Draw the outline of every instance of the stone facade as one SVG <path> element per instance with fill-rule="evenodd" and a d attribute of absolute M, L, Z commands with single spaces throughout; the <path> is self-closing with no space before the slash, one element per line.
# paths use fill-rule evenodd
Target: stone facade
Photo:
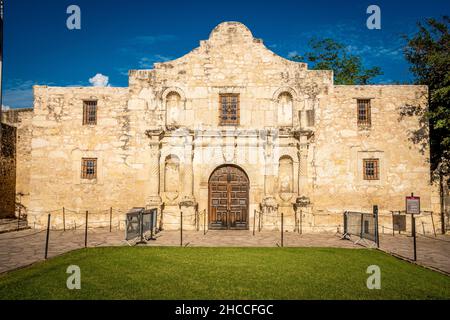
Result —
<path fill-rule="evenodd" d="M 387 225 L 391 223 L 390 210 L 404 210 L 404 197 L 412 192 L 421 196 L 422 209 L 436 212 L 438 222 L 439 197 L 430 183 L 428 145 L 414 145 L 410 135 L 422 126 L 416 117 L 400 117 L 400 110 L 409 104 L 426 108 L 427 88 L 423 86 L 372 85 L 368 86 L 334 86 L 332 71 L 309 70 L 306 64 L 287 60 L 274 54 L 241 23 L 227 21 L 217 26 L 200 46 L 179 59 L 157 64 L 150 70 L 130 70 L 128 88 L 68 87 L 34 86 L 34 113 L 32 124 L 29 219 L 38 226 L 44 225 L 49 210 L 65 207 L 79 213 L 113 207 L 124 212 L 133 207 L 157 207 L 161 210 L 160 222 L 165 229 L 179 229 L 181 210 L 185 218 L 183 227 L 193 229 L 198 222 L 197 212 L 206 212 L 210 218 L 210 178 L 217 168 L 224 165 L 231 165 L 244 172 L 249 181 L 249 194 L 245 221 L 250 229 L 256 216 L 264 229 L 279 229 L 283 213 L 286 230 L 293 230 L 301 219 L 303 231 L 336 230 L 342 223 L 342 213 L 346 210 L 370 211 L 374 203 L 378 205 Z M 239 95 L 239 124 L 234 126 L 220 126 L 221 95 Z M 371 127 L 361 127 L 357 125 L 357 99 L 371 99 Z M 378 158 L 380 175 L 378 180 L 363 180 L 363 160 L 367 158 Z M 83 125 L 83 102 L 97 100 L 97 121 L 95 125 Z M 82 158 L 97 159 L 96 179 L 83 179 L 80 172 Z"/>
<path fill-rule="evenodd" d="M 15 210 L 15 205 L 16 167 L 16 160 L 15 153 L 16 145 L 16 131 L 14 127 L 1 123 L 0 122 L 2 133 L 1 139 L 0 160 L 0 218 L 13 217 Z"/>
<path fill-rule="evenodd" d="M 0 182 L 1 205 L 0 216 L 17 216 L 26 212 L 28 207 L 30 191 L 29 190 L 29 184 L 31 157 L 31 132 L 32 128 L 31 123 L 33 115 L 33 109 L 15 109 L 2 112 L 2 123 L 3 127 L 2 146 L 2 177 Z"/>

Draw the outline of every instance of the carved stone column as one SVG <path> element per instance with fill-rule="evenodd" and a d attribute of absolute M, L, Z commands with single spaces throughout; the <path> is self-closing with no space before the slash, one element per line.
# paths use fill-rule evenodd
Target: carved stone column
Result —
<path fill-rule="evenodd" d="M 274 147 L 271 135 L 268 135 L 266 142 L 264 145 L 265 167 L 264 184 L 264 197 L 261 204 L 262 218 L 261 224 L 263 229 L 272 229 L 276 228 L 277 220 L 276 216 L 278 209 L 278 204 L 274 196 Z"/>
<path fill-rule="evenodd" d="M 160 195 L 160 153 L 161 145 L 160 141 L 163 134 L 162 130 L 147 130 L 146 133 L 147 137 L 150 139 L 149 146 L 150 177 L 149 178 L 149 196 L 147 202 L 147 207 L 152 208 L 158 208 L 159 225 L 162 229 L 162 216 L 161 212 L 162 208 L 162 203 Z"/>
<path fill-rule="evenodd" d="M 298 195 L 301 196 L 305 196 L 309 193 L 308 182 L 308 173 L 307 169 L 308 149 L 307 137 L 305 136 L 301 136 L 300 139 L 299 156 L 299 160 L 298 183 Z"/>
<path fill-rule="evenodd" d="M 193 193 L 193 136 L 186 132 L 184 139 L 184 156 L 182 168 L 183 168 L 182 195 L 183 195 L 179 203 L 180 211 L 184 212 L 183 213 L 183 226 L 187 229 L 194 230 L 196 225 L 197 202 L 195 200 Z"/>

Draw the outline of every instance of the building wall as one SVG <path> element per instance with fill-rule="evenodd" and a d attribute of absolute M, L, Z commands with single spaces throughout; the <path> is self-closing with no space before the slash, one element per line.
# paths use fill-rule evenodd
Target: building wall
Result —
<path fill-rule="evenodd" d="M 16 204 L 16 217 L 20 210 L 21 217 L 28 212 L 30 194 L 29 185 L 31 159 L 31 143 L 33 110 L 32 108 L 24 108 L 20 109 L 11 109 L 2 113 L 3 122 L 16 128 L 16 168 L 15 166 L 16 176 L 15 198 Z"/>
<path fill-rule="evenodd" d="M 15 212 L 15 203 L 16 167 L 16 143 L 15 139 L 16 135 L 16 131 L 14 127 L 1 123 L 2 128 L 0 159 L 0 218 L 13 217 Z"/>
<path fill-rule="evenodd" d="M 223 164 L 235 164 L 247 172 L 250 182 L 250 226 L 255 209 L 265 214 L 265 226 L 272 229 L 279 228 L 279 215 L 284 212 L 288 226 L 294 227 L 294 215 L 302 214 L 306 230 L 335 230 L 342 222 L 342 211 L 347 210 L 370 210 L 372 205 L 378 204 L 383 213 L 404 208 L 404 196 L 412 192 L 422 197 L 422 209 L 433 210 L 436 200 L 429 184 L 428 145 L 421 149 L 410 140 L 410 134 L 421 125 L 416 117 L 400 118 L 400 107 L 411 104 L 426 108 L 426 88 L 421 86 L 333 86 L 332 72 L 308 70 L 307 65 L 286 60 L 274 54 L 241 23 L 229 22 L 218 25 L 200 46 L 181 58 L 156 65 L 153 70 L 130 70 L 128 88 L 79 88 L 35 87 L 30 183 L 32 222 L 42 225 L 45 221 L 45 212 L 64 207 L 76 213 L 72 219 L 83 221 L 85 210 L 101 211 L 113 206 L 123 212 L 134 206 L 159 207 L 165 215 L 165 227 L 178 229 L 181 211 L 191 218 L 196 211 L 208 210 L 208 180 L 214 169 Z M 219 97 L 220 93 L 240 93 L 240 125 L 236 127 L 219 126 Z M 372 99 L 372 128 L 360 131 L 356 123 L 356 98 Z M 368 155 L 379 157 L 381 162 L 381 180 L 374 182 L 362 181 L 362 159 Z M 94 126 L 82 126 L 83 100 L 98 100 L 98 123 Z M 81 179 L 81 157 L 98 157 L 98 177 L 94 182 Z M 167 187 L 174 183 L 165 179 L 167 159 L 178 159 L 178 166 L 171 167 L 170 177 L 178 181 L 178 188 Z M 300 197 L 308 197 L 311 203 L 299 212 L 296 204 Z M 315 122 L 307 121 L 313 110 Z M 282 159 L 287 159 L 288 167 L 282 167 Z M 194 227 L 192 220 L 184 226 Z"/>

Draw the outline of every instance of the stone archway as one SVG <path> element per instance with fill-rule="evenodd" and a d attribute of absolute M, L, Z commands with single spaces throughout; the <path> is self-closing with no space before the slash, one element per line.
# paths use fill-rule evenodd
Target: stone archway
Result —
<path fill-rule="evenodd" d="M 224 165 L 215 169 L 209 179 L 209 229 L 214 230 L 248 230 L 249 226 L 249 179 L 245 172 L 239 167 L 232 165 Z"/>

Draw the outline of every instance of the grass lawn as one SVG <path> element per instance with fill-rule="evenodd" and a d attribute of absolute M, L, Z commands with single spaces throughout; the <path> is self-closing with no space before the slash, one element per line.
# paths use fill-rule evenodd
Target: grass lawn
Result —
<path fill-rule="evenodd" d="M 181 248 L 118 247 L 112 248 L 95 248 L 75 251 L 35 265 L 0 276 L 0 299 L 450 299 L 450 277 L 399 260 L 376 250 L 320 248 Z M 366 270 L 369 265 L 378 265 L 381 270 L 381 290 L 369 290 L 366 286 Z M 81 290 L 70 290 L 66 289 L 67 267 L 74 264 L 81 268 Z"/>

